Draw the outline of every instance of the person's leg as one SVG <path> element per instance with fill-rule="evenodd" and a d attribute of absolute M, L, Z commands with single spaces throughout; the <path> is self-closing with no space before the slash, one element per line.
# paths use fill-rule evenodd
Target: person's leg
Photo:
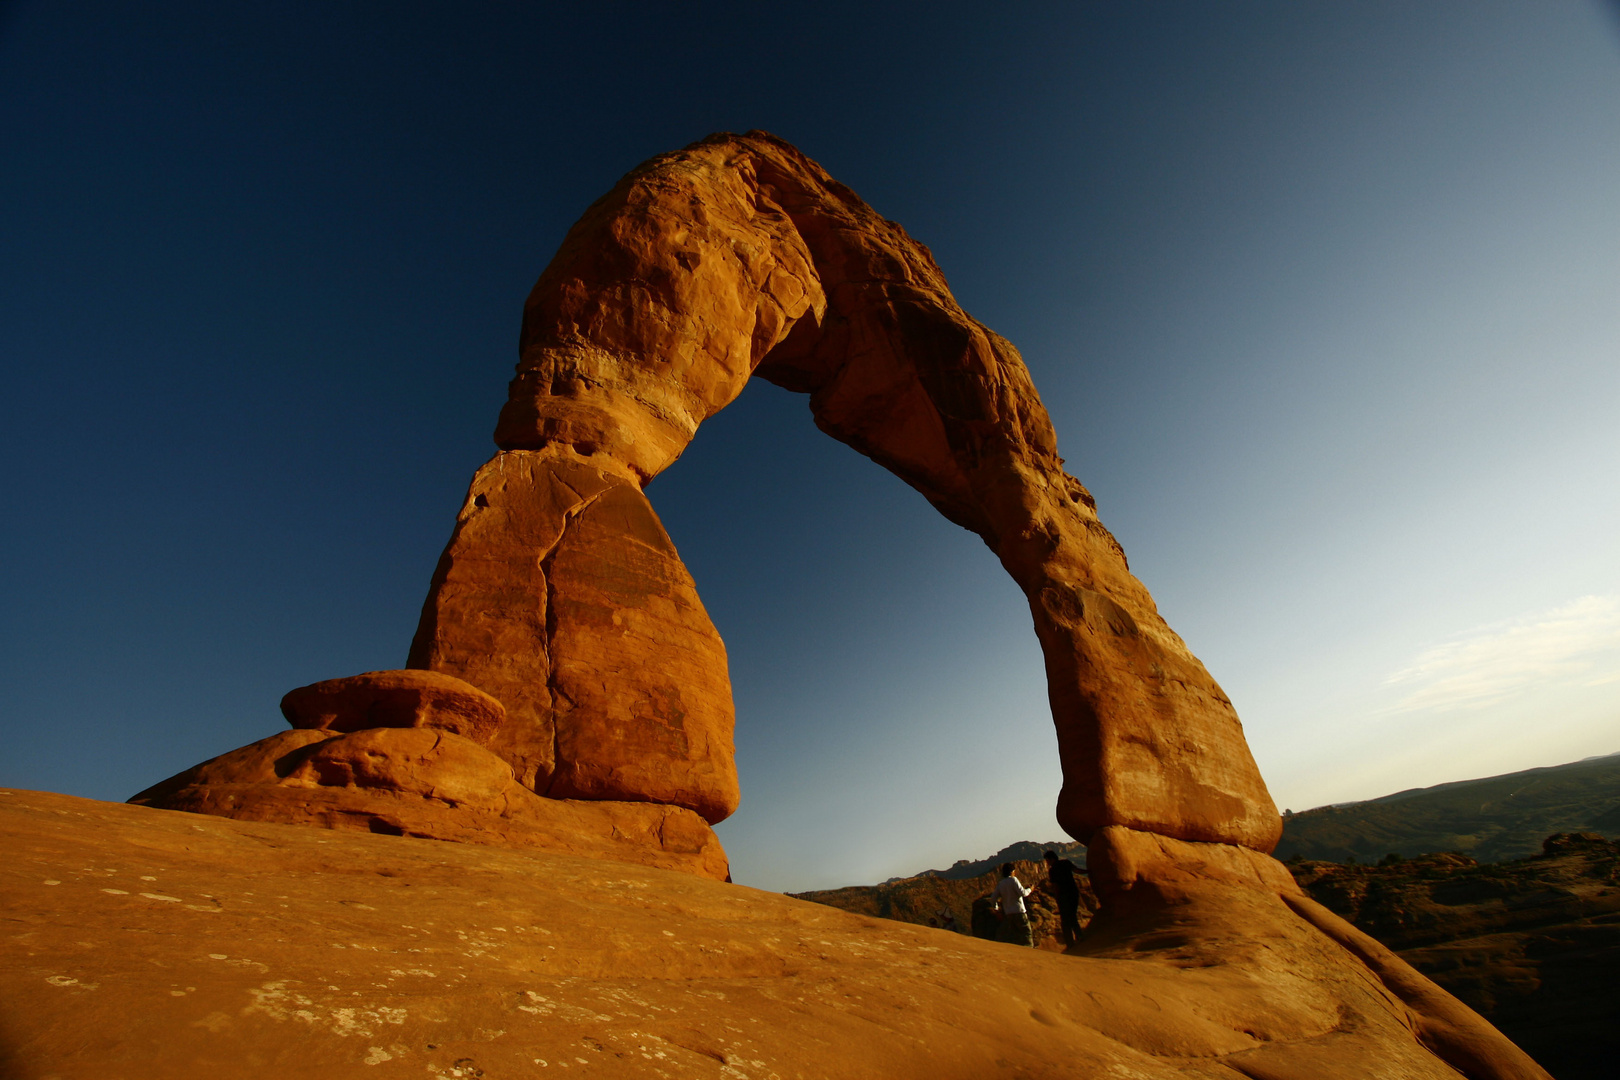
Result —
<path fill-rule="evenodd" d="M 1014 943 L 1025 946 L 1033 947 L 1034 943 L 1031 923 L 1027 914 L 1020 913 L 1010 917 L 1009 921 L 1014 924 Z"/>
<path fill-rule="evenodd" d="M 1062 904 L 1059 908 L 1062 937 L 1066 947 L 1074 945 L 1079 939 L 1080 931 L 1078 920 L 1078 905 Z"/>

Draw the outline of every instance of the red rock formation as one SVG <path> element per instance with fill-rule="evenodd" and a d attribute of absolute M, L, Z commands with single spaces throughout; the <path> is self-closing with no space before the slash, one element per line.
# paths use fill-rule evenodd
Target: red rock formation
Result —
<path fill-rule="evenodd" d="M 641 486 L 678 457 L 703 419 L 732 401 L 754 373 L 809 395 L 816 423 L 917 487 L 948 519 L 980 534 L 1027 596 L 1045 661 L 1064 775 L 1058 821 L 1082 840 L 1111 825 L 1269 852 L 1281 827 L 1229 700 L 1161 618 L 1079 482 L 1064 472 L 1049 419 L 1016 349 L 959 309 L 930 253 L 789 145 L 759 133 L 714 137 L 636 168 L 576 224 L 527 300 L 520 365 L 496 429 L 500 452 L 477 473 L 433 581 L 407 665 L 440 676 L 366 675 L 293 691 L 284 705 L 294 725 L 340 731 L 429 725 L 477 740 L 509 765 L 519 786 L 551 798 L 678 805 L 716 823 L 738 806 L 726 651 Z"/>
<path fill-rule="evenodd" d="M 739 804 L 732 737 L 733 711 L 724 647 L 697 595 L 693 581 L 639 486 L 609 459 L 582 459 L 566 446 L 534 451 L 502 451 L 478 472 L 438 568 L 408 663 L 463 678 L 502 700 L 508 717 L 489 745 L 512 765 L 521 783 L 553 798 L 624 799 L 681 805 L 716 823 Z"/>
<path fill-rule="evenodd" d="M 374 672 L 321 682 L 289 691 L 280 702 L 283 715 L 294 728 L 349 733 L 370 728 L 439 728 L 486 744 L 505 720 L 505 710 L 499 701 L 464 681 L 433 671 L 401 670 Z"/>
<path fill-rule="evenodd" d="M 469 738 L 434 728 L 382 727 L 343 733 L 322 729 L 296 729 L 275 735 L 199 764 L 130 798 L 133 804 L 256 822 L 272 822 L 509 847 L 530 848 L 680 871 L 720 880 L 729 879 L 726 856 L 714 834 L 697 814 L 680 807 L 644 802 L 560 800 L 541 797 L 515 781 L 509 764 Z"/>
<path fill-rule="evenodd" d="M 503 452 L 479 473 L 428 600 L 409 663 L 461 676 L 504 700 L 512 717 L 494 745 L 540 792 L 674 802 L 713 817 L 727 808 L 731 716 L 723 653 L 662 530 L 645 529 L 620 552 L 604 530 L 569 563 L 547 557 L 569 512 L 598 487 L 561 498 L 534 479 L 496 482 L 501 469 L 535 477 L 546 466 L 646 482 L 676 459 L 703 420 L 733 400 L 753 373 L 809 395 L 817 425 L 906 479 L 952 521 L 979 534 L 1026 594 L 1044 654 L 1065 779 L 1058 820 L 1076 838 L 1114 824 L 1188 840 L 1234 843 L 1269 852 L 1281 826 L 1226 695 L 1160 616 L 1080 483 L 1063 471 L 1052 427 L 1017 350 L 959 309 L 929 252 L 792 147 L 764 133 L 715 136 L 635 169 L 577 222 L 526 303 L 521 361 L 495 435 Z M 576 590 L 573 580 L 617 580 L 649 548 L 660 551 L 659 569 L 615 597 L 622 633 L 577 631 L 572 613 L 547 598 Z M 595 672 L 636 673 L 635 708 L 615 707 L 620 688 L 558 697 L 559 647 L 584 637 L 583 654 Z"/>

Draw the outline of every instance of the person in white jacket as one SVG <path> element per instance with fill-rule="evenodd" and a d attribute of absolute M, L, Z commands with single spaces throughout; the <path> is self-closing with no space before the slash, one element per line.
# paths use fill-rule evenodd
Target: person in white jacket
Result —
<path fill-rule="evenodd" d="M 1027 910 L 1024 901 L 1031 893 L 1015 876 L 1013 863 L 1007 862 L 1000 867 L 1001 877 L 994 889 L 994 895 L 998 903 L 1002 918 L 998 938 L 1004 942 L 1033 947 L 1033 938 Z"/>

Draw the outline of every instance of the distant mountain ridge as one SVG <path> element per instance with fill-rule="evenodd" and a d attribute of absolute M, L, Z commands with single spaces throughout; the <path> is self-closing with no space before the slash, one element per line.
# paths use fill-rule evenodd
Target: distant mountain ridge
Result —
<path fill-rule="evenodd" d="M 1008 862 L 1040 862 L 1048 850 L 1055 851 L 1059 857 L 1073 861 L 1078 868 L 1086 868 L 1086 846 L 1076 841 L 1067 841 L 1042 844 L 1030 841 L 1021 841 L 1007 846 L 991 856 L 978 860 L 959 860 L 944 870 L 929 869 L 911 875 L 889 879 L 885 884 L 922 877 L 934 877 L 949 880 L 965 880 L 978 877 Z"/>
<path fill-rule="evenodd" d="M 1537 854 L 1546 835 L 1585 831 L 1620 838 L 1620 752 L 1561 765 L 1407 790 L 1361 802 L 1321 807 L 1285 816 L 1283 836 L 1274 854 L 1279 859 L 1299 858 L 1337 862 L 1378 860 L 1391 853 L 1406 857 L 1449 851 L 1464 852 L 1480 862 L 1501 862 Z"/>

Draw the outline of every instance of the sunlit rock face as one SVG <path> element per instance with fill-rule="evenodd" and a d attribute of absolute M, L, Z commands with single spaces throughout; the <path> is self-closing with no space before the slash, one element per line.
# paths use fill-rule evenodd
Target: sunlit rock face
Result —
<path fill-rule="evenodd" d="M 679 871 L 720 880 L 730 877 L 726 856 L 715 835 L 699 815 L 682 807 L 644 802 L 563 800 L 542 797 L 515 781 L 510 765 L 473 739 L 438 726 L 399 726 L 341 730 L 297 727 L 201 763 L 130 798 L 131 804 L 257 822 L 288 823 L 330 829 L 548 851 Z"/>
<path fill-rule="evenodd" d="M 434 671 L 402 670 L 373 672 L 321 682 L 289 691 L 280 702 L 283 715 L 295 729 L 351 732 L 373 728 L 437 728 L 486 744 L 505 721 L 505 709 L 498 700 L 461 680 Z"/>
<path fill-rule="evenodd" d="M 725 650 L 672 543 L 640 488 L 617 469 L 584 463 L 566 447 L 501 452 L 478 472 L 436 573 L 408 662 L 464 679 L 503 701 L 508 717 L 489 743 L 530 790 L 557 798 L 646 801 L 683 806 L 716 823 L 739 805 L 732 736 L 733 710 Z"/>
<path fill-rule="evenodd" d="M 1017 350 L 960 309 L 929 252 L 791 146 L 763 133 L 716 136 L 636 168 L 577 222 L 527 300 L 519 369 L 495 432 L 502 452 L 479 472 L 430 594 L 409 663 L 461 676 L 504 701 L 510 718 L 492 745 L 537 792 L 575 797 L 673 802 L 716 820 L 736 804 L 731 765 L 731 712 L 724 652 L 667 537 L 634 491 L 677 459 L 703 420 L 736 398 L 753 374 L 808 395 L 817 426 L 897 473 L 952 521 L 979 534 L 1027 596 L 1046 665 L 1065 778 L 1058 820 L 1076 838 L 1115 824 L 1186 840 L 1224 842 L 1269 852 L 1281 825 L 1226 695 L 1160 616 L 1079 481 L 1065 473 L 1050 421 Z M 614 513 L 592 513 L 598 493 L 613 487 Z M 590 543 L 569 544 L 568 528 L 589 529 Z"/>

